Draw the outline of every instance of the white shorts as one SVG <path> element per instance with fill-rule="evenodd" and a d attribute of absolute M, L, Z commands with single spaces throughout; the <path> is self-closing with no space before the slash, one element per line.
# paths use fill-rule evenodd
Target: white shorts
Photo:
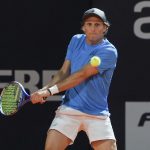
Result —
<path fill-rule="evenodd" d="M 90 143 L 94 141 L 109 139 L 116 140 L 114 134 L 111 123 L 110 118 L 107 116 L 95 116 L 86 114 L 79 111 L 66 106 L 62 106 L 58 108 L 56 112 L 56 115 L 49 129 L 54 129 L 58 131 L 66 136 L 70 139 L 72 140 L 72 141 L 71 145 L 73 143 L 79 131 L 83 130 L 84 131 L 85 131 L 89 139 Z"/>

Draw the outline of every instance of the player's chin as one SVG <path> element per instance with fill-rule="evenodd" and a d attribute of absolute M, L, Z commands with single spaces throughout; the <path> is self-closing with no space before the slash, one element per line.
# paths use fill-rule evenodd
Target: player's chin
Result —
<path fill-rule="evenodd" d="M 90 41 L 95 42 L 100 41 L 102 38 L 102 36 L 98 35 L 91 35 L 89 38 Z"/>

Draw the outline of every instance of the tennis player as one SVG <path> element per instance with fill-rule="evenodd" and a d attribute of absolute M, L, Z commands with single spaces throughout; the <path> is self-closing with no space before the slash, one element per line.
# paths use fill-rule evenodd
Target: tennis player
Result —
<path fill-rule="evenodd" d="M 116 140 L 110 119 L 110 114 L 109 110 L 107 96 L 108 98 L 109 89 L 113 73 L 116 67 L 117 57 L 117 51 L 114 45 L 110 43 L 106 37 L 106 34 L 110 25 L 103 11 L 96 8 L 88 9 L 83 15 L 82 20 L 82 29 L 85 34 L 78 34 L 73 36 L 69 44 L 64 63 L 61 68 L 52 79 L 49 84 L 44 87 L 40 90 L 35 92 L 31 94 L 31 100 L 33 104 L 37 103 L 41 103 L 45 102 L 44 98 L 58 93 L 64 91 L 66 91 L 62 99 L 63 101 L 61 106 L 59 106 L 56 112 L 56 115 L 48 131 L 47 136 L 45 147 L 45 150 L 63 150 L 69 145 L 73 143 L 79 131 L 85 131 L 94 150 L 117 150 Z M 99 58 L 95 61 L 98 61 L 97 65 L 93 65 L 90 60 L 95 56 Z"/>

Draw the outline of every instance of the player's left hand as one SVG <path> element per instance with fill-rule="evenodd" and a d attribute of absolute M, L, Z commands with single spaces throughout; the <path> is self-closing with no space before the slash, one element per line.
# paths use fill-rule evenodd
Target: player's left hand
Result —
<path fill-rule="evenodd" d="M 31 94 L 31 101 L 33 104 L 40 103 L 42 104 L 46 102 L 45 101 L 44 99 L 50 95 L 48 91 L 46 90 L 40 90 Z"/>

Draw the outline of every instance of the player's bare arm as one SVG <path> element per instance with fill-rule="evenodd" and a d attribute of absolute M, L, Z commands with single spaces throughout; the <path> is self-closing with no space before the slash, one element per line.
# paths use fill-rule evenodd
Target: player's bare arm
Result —
<path fill-rule="evenodd" d="M 44 86 L 43 88 L 38 91 L 35 92 L 31 94 L 31 100 L 33 104 L 39 103 L 43 103 L 45 102 L 43 98 L 43 97 L 47 97 L 51 95 L 50 94 L 47 90 L 48 88 L 54 85 L 63 80 L 70 75 L 70 61 L 66 60 L 65 60 L 60 70 L 55 74 L 51 80 L 48 85 Z"/>
<path fill-rule="evenodd" d="M 71 64 L 69 60 L 65 60 L 60 70 L 54 75 L 52 79 L 47 85 L 42 88 L 44 90 L 54 85 L 63 80 L 70 75 L 70 64 Z"/>
<path fill-rule="evenodd" d="M 98 69 L 97 68 L 92 66 L 89 64 L 87 65 L 86 65 L 80 70 L 72 74 L 66 78 L 62 81 L 58 83 L 57 82 L 57 86 L 59 90 L 59 92 L 61 92 L 76 86 L 78 85 L 90 77 L 98 73 Z"/>
<path fill-rule="evenodd" d="M 59 73 L 54 77 L 55 83 L 53 80 L 53 84 L 52 83 L 52 82 L 46 86 L 45 90 L 40 91 L 36 92 L 31 95 L 31 99 L 32 103 L 42 103 L 44 102 L 43 97 L 47 97 L 54 94 L 47 90 L 50 86 L 50 85 L 54 86 L 52 85 L 56 84 L 58 85 L 56 87 L 58 92 L 62 92 L 66 90 L 76 86 L 84 81 L 90 77 L 98 73 L 98 69 L 90 64 L 85 65 L 82 69 L 70 75 L 69 76 L 70 71 L 69 66 L 70 66 L 70 62 L 69 61 L 65 61 L 64 64 L 60 70 L 61 70 L 61 74 L 59 70 Z"/>

